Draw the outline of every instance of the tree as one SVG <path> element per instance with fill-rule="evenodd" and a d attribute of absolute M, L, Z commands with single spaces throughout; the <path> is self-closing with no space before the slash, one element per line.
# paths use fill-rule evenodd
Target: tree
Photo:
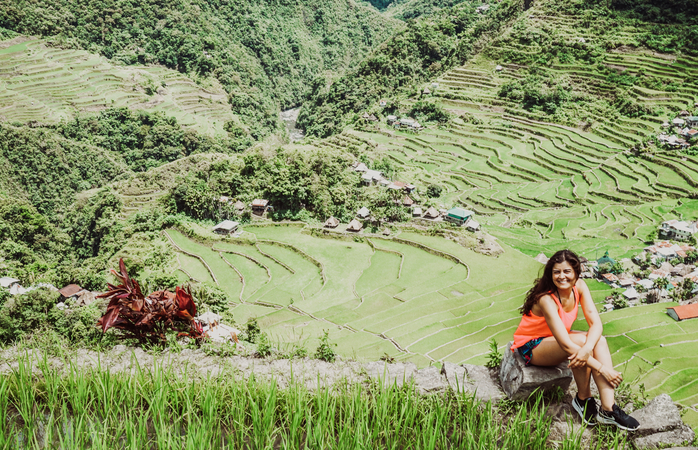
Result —
<path fill-rule="evenodd" d="M 616 262 L 610 266 L 609 271 L 609 272 L 613 274 L 618 275 L 624 272 L 624 268 L 620 262 Z"/>
<path fill-rule="evenodd" d="M 429 184 L 431 185 L 427 186 L 426 193 L 427 196 L 432 198 L 436 198 L 440 197 L 443 189 L 441 186 L 433 184 Z"/>
<path fill-rule="evenodd" d="M 657 303 L 658 303 L 661 297 L 658 289 L 653 289 L 648 292 L 648 294 L 646 298 L 646 303 L 650 304 Z"/>
<path fill-rule="evenodd" d="M 654 281 L 654 286 L 658 289 L 662 290 L 666 289 L 669 284 L 669 280 L 664 277 L 660 277 L 655 280 Z"/>

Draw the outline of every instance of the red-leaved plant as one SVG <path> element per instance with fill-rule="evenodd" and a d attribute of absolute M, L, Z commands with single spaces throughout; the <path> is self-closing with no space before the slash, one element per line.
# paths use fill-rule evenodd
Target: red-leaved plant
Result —
<path fill-rule="evenodd" d="M 97 297 L 110 299 L 106 313 L 97 322 L 104 332 L 113 327 L 125 331 L 125 337 L 137 339 L 141 343 L 163 344 L 167 342 L 166 332 L 171 330 L 178 331 L 178 336 L 188 336 L 195 339 L 203 339 L 203 333 L 202 327 L 194 318 L 196 314 L 196 306 L 190 293 L 177 286 L 175 294 L 169 291 L 155 291 L 145 298 L 137 281 L 129 277 L 122 258 L 119 262 L 120 274 L 112 268 L 111 273 L 122 283 L 118 287 L 108 283 L 108 291 Z"/>

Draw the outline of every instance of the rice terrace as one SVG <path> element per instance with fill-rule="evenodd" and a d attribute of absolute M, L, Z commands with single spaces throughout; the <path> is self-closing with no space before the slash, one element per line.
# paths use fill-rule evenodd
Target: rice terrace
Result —
<path fill-rule="evenodd" d="M 189 23 L 206 23 L 176 53 L 164 39 L 149 47 L 142 31 L 167 29 L 165 18 L 129 29 L 135 44 L 120 46 L 103 31 L 71 32 L 72 24 L 54 36 L 0 15 L 0 205 L 0 275 L 4 281 L 0 297 L 8 312 L 0 314 L 0 346 L 64 345 L 108 348 L 117 342 L 113 331 L 95 329 L 99 301 L 80 309 L 62 289 L 58 312 L 53 289 L 71 285 L 97 295 L 115 278 L 107 272 L 123 259 L 148 292 L 174 291 L 174 285 L 219 296 L 215 311 L 236 328 L 257 323 L 274 352 L 330 345 L 342 360 L 414 363 L 419 369 L 451 363 L 485 365 L 493 356 L 493 343 L 504 353 L 521 319 L 520 306 L 548 257 L 564 248 L 583 256 L 588 284 L 601 317 L 615 368 L 623 373 L 627 389 L 648 399 L 667 393 L 681 407 L 682 421 L 698 431 L 698 318 L 675 320 L 666 309 L 697 302 L 698 137 L 698 21 L 678 6 L 654 6 L 636 10 L 620 1 L 560 4 L 551 1 L 435 2 L 367 1 L 352 6 L 375 18 L 362 32 L 370 34 L 377 22 L 394 36 L 380 45 L 365 36 L 366 53 L 344 53 L 342 38 L 283 42 L 294 55 L 275 58 L 274 21 L 245 25 L 270 36 L 261 44 L 243 39 L 229 44 L 205 20 L 218 9 L 194 0 L 186 8 Z M 46 339 L 16 324 L 34 319 L 15 310 L 21 298 L 52 298 L 36 306 Z M 297 106 L 306 137 L 292 142 L 278 115 Z M 314 74 L 303 58 L 323 45 L 324 69 Z M 311 18 L 306 11 L 300 23 L 314 34 L 334 13 Z M 676 22 L 666 27 L 652 10 L 660 7 Z M 277 395 L 250 380 L 249 392 Z M 573 330 L 589 327 L 580 309 Z M 453 210 L 467 213 L 467 219 L 452 225 Z M 241 433 L 239 445 L 257 448 Z M 276 440 L 269 448 L 296 448 Z M 668 233 L 669 228 L 687 230 L 688 236 Z M 229 12 L 230 27 L 242 26 Z M 259 344 L 241 339 L 254 352 Z M 202 312 L 210 307 L 201 293 Z"/>

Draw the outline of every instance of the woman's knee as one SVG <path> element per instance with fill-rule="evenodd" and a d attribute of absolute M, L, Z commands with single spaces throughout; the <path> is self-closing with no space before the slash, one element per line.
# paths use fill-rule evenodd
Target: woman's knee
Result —
<path fill-rule="evenodd" d="M 574 343 L 580 346 L 583 346 L 586 342 L 586 334 L 584 333 L 571 333 L 569 336 Z"/>
<path fill-rule="evenodd" d="M 600 336 L 598 341 L 596 345 L 596 347 L 604 348 L 608 348 L 608 346 L 606 338 L 604 336 Z"/>

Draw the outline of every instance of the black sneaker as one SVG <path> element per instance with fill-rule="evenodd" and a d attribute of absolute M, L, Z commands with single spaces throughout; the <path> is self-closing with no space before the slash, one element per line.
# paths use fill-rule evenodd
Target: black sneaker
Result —
<path fill-rule="evenodd" d="M 588 398 L 584 400 L 579 399 L 578 395 L 576 395 L 572 402 L 572 407 L 577 411 L 585 425 L 592 426 L 596 425 L 597 408 L 596 401 L 592 398 Z"/>
<path fill-rule="evenodd" d="M 627 414 L 614 403 L 612 412 L 601 409 L 598 414 L 598 422 L 605 424 L 612 424 L 617 426 L 618 428 L 629 431 L 634 431 L 638 429 L 640 425 L 636 419 Z"/>

